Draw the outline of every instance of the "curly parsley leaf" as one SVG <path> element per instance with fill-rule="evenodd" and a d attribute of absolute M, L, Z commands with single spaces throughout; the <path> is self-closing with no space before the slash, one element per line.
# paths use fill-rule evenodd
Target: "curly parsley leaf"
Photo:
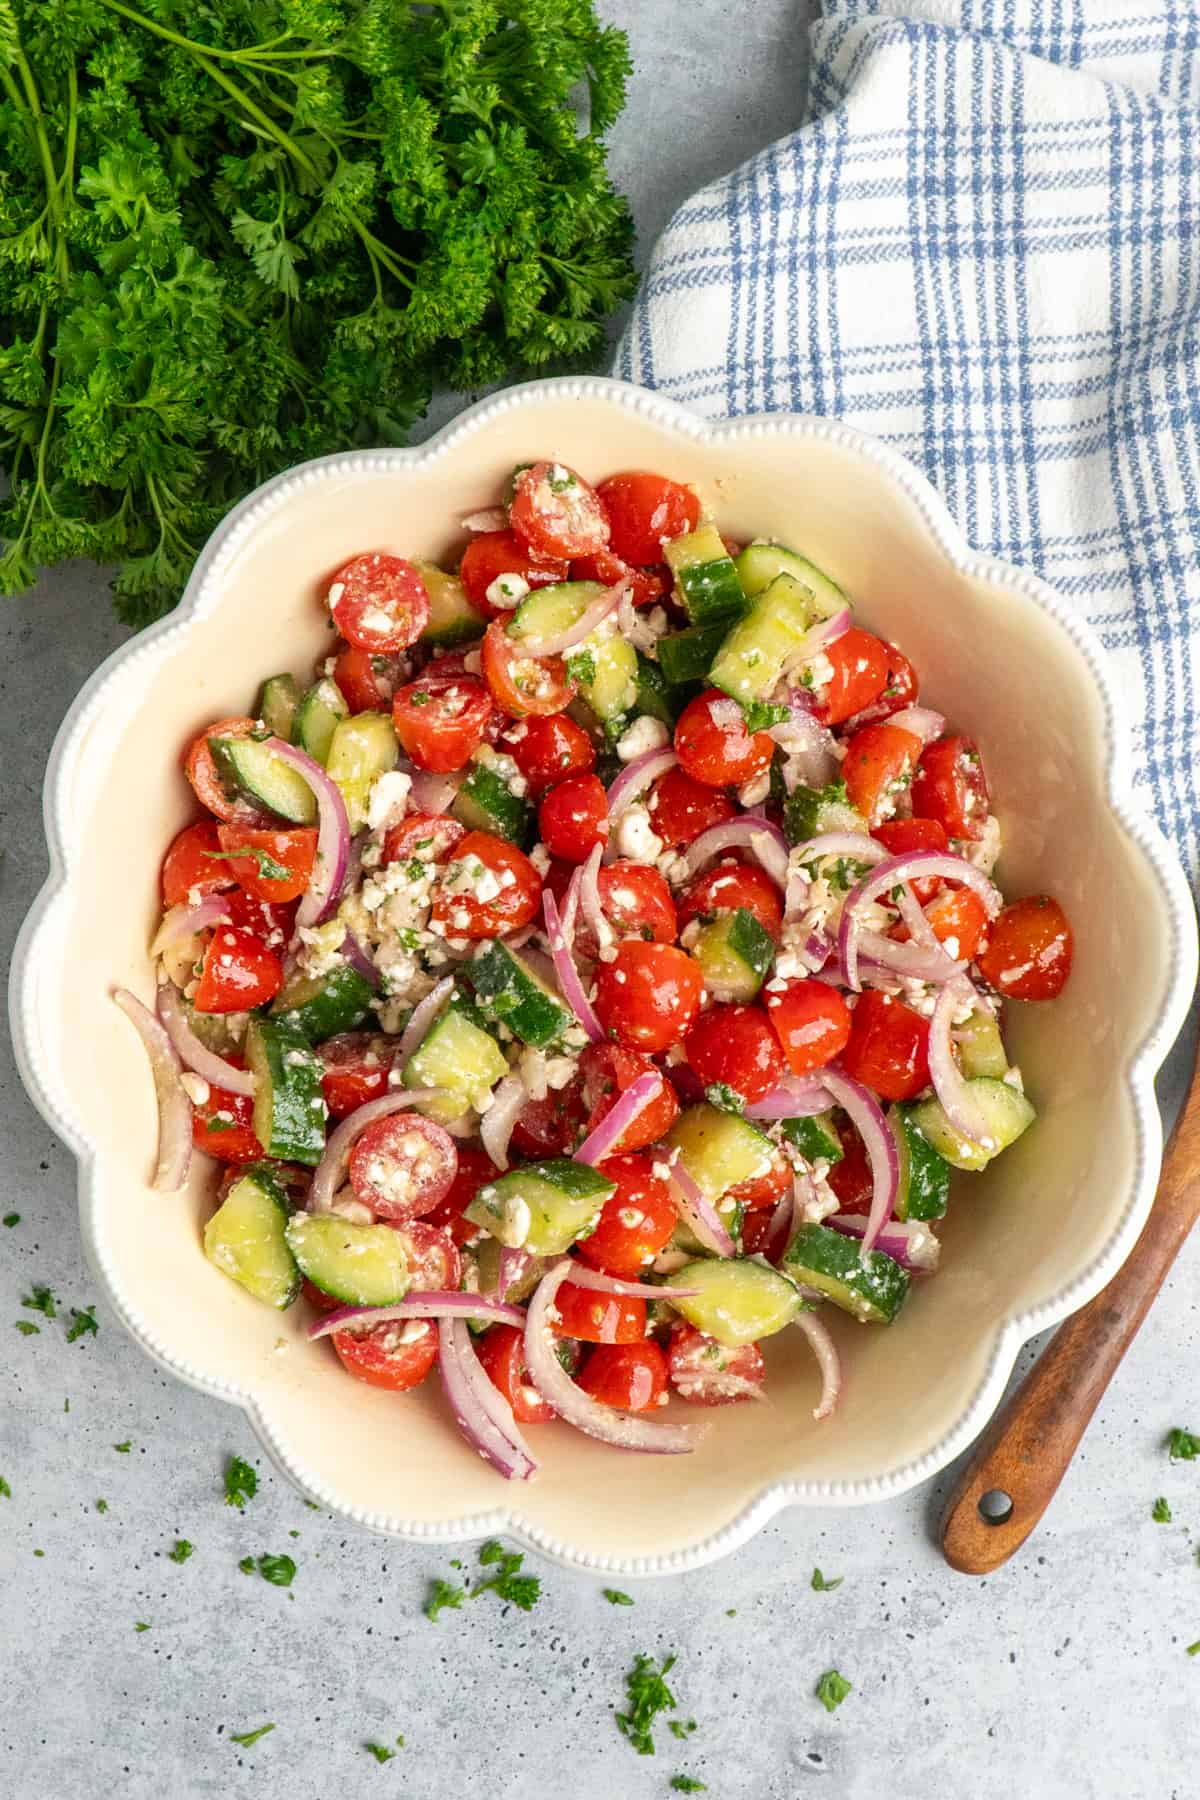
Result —
<path fill-rule="evenodd" d="M 274 1723 L 268 1723 L 258 1728 L 243 1734 L 231 1734 L 230 1741 L 244 1747 L 250 1747 L 276 1728 Z"/>
<path fill-rule="evenodd" d="M 136 1633 L 143 1633 L 152 1629 L 148 1622 L 135 1622 L 134 1628 Z"/>
<path fill-rule="evenodd" d="M 288 1554 L 274 1555 L 267 1553 L 259 1556 L 257 1564 L 260 1575 L 268 1582 L 276 1586 L 290 1587 L 297 1571 L 297 1565 Z"/>
<path fill-rule="evenodd" d="M 425 1616 L 432 1622 L 436 1622 L 443 1610 L 460 1608 L 465 1597 L 465 1589 L 438 1577 L 433 1582 L 423 1609 Z"/>
<path fill-rule="evenodd" d="M 1196 1642 L 1188 1646 L 1186 1650 L 1188 1656 L 1193 1657 L 1200 1654 L 1200 1640 L 1197 1640 Z"/>
<path fill-rule="evenodd" d="M 21 1215 L 16 1212 L 10 1212 L 4 1216 L 2 1222 L 5 1227 L 12 1228 L 20 1223 Z"/>
<path fill-rule="evenodd" d="M 697 1728 L 697 1722 L 693 1719 L 686 1720 L 672 1719 L 668 1721 L 668 1729 L 677 1739 L 686 1740 Z"/>
<path fill-rule="evenodd" d="M 640 1654 L 635 1659 L 634 1668 L 626 1674 L 628 1712 L 615 1714 L 617 1727 L 640 1755 L 655 1754 L 655 1748 L 651 1728 L 660 1713 L 676 1708 L 676 1698 L 665 1680 L 678 1658 L 673 1654 L 665 1658 L 660 1667 L 650 1655 Z"/>
<path fill-rule="evenodd" d="M 1152 1503 L 1151 1516 L 1154 1522 L 1164 1523 L 1171 1522 L 1173 1517 L 1169 1503 L 1165 1497 L 1160 1496 Z"/>
<path fill-rule="evenodd" d="M 363 1747 L 374 1756 L 378 1763 L 383 1764 L 395 1757 L 396 1751 L 373 1741 L 368 1741 Z M 396 1740 L 398 1746 L 404 1748 L 404 1738 L 401 1734 Z"/>
<path fill-rule="evenodd" d="M 852 1684 L 835 1669 L 830 1669 L 823 1673 L 816 1684 L 815 1695 L 829 1713 L 834 1712 L 852 1691 Z"/>
<path fill-rule="evenodd" d="M 844 1577 L 828 1579 L 823 1575 L 819 1567 L 814 1567 L 811 1580 L 811 1587 L 813 1591 L 824 1592 L 834 1591 L 843 1583 Z"/>
<path fill-rule="evenodd" d="M 53 1320 L 57 1315 L 55 1296 L 49 1287 L 42 1285 L 35 1285 L 30 1296 L 22 1298 L 21 1305 L 28 1309 L 36 1311 Z"/>
<path fill-rule="evenodd" d="M 788 705 L 771 703 L 754 700 L 740 702 L 742 709 L 746 729 L 750 734 L 786 722 L 791 716 L 791 709 Z"/>
<path fill-rule="evenodd" d="M 1200 1457 L 1200 1438 L 1185 1428 L 1173 1428 L 1168 1434 L 1166 1442 L 1171 1461 L 1192 1461 Z"/>
<path fill-rule="evenodd" d="M 703 1782 L 683 1774 L 676 1774 L 671 1778 L 670 1785 L 672 1790 L 682 1793 L 695 1793 L 707 1790 L 707 1785 Z"/>
<path fill-rule="evenodd" d="M 251 1575 L 256 1572 L 256 1565 L 253 1557 L 249 1555 L 239 1560 L 238 1567 L 240 1571 L 246 1574 Z"/>
<path fill-rule="evenodd" d="M 173 1548 L 168 1554 L 168 1558 L 173 1562 L 182 1565 L 194 1554 L 194 1545 L 186 1539 L 177 1539 Z"/>
<path fill-rule="evenodd" d="M 23 1320 L 19 1320 L 15 1322 L 15 1328 L 23 1335 L 36 1335 L 40 1334 L 40 1327 L 29 1321 Z"/>
<path fill-rule="evenodd" d="M 486 1592 L 495 1592 L 500 1599 L 528 1612 L 540 1597 L 541 1585 L 539 1577 L 519 1574 L 524 1562 L 524 1554 L 506 1551 L 498 1540 L 489 1540 L 480 1549 L 479 1556 L 480 1564 L 497 1565 L 496 1573 L 488 1579 L 479 1582 L 470 1590 L 470 1598 L 475 1598 Z"/>
<path fill-rule="evenodd" d="M 113 1446 L 116 1452 L 123 1454 L 130 1454 L 132 1446 L 132 1440 L 126 1440 Z"/>
<path fill-rule="evenodd" d="M 635 1604 L 633 1598 L 623 1591 L 605 1587 L 602 1591 L 604 1597 L 610 1604 L 620 1606 L 631 1606 Z"/>
<path fill-rule="evenodd" d="M 96 1335 L 98 1331 L 98 1324 L 94 1314 L 95 1302 L 83 1309 L 72 1309 L 73 1321 L 66 1334 L 67 1343 L 74 1342 L 86 1334 Z"/>
<path fill-rule="evenodd" d="M 106 1513 L 109 1509 L 108 1503 L 106 1499 L 100 1498 L 95 1501 L 95 1509 L 98 1513 L 102 1514 Z"/>
<path fill-rule="evenodd" d="M 0 1496 L 7 1498 L 12 1498 L 12 1491 L 8 1482 L 4 1477 L 0 1476 Z"/>
<path fill-rule="evenodd" d="M 226 1504 L 235 1506 L 244 1511 L 245 1503 L 256 1495 L 258 1484 L 257 1474 L 249 1464 L 239 1457 L 232 1457 L 225 1471 L 224 1484 Z"/>

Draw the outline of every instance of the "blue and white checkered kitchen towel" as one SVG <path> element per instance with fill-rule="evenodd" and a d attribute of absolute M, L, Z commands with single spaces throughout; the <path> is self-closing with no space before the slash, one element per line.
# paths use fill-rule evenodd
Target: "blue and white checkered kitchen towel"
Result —
<path fill-rule="evenodd" d="M 1111 653 L 1127 694 L 1144 797 L 1196 876 L 1200 831 L 1200 231 L 1200 7 L 1192 0 L 829 0 L 813 30 L 811 83 L 804 125 L 683 205 L 657 245 L 614 371 L 714 417 L 783 409 L 836 416 L 889 441 L 925 470 L 974 545 L 1036 570 L 1083 609 Z"/>

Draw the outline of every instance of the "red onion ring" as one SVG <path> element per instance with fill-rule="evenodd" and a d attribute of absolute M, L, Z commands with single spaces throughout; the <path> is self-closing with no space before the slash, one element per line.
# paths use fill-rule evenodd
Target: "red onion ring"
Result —
<path fill-rule="evenodd" d="M 524 1277 L 533 1259 L 531 1253 L 526 1250 L 509 1246 L 502 1246 L 499 1253 L 496 1292 L 495 1298 L 502 1303 L 512 1287 Z M 524 1314 L 519 1318 L 523 1329 Z"/>
<path fill-rule="evenodd" d="M 904 730 L 920 739 L 922 748 L 943 735 L 946 722 L 944 716 L 930 709 L 918 706 L 912 706 L 890 716 L 886 722 L 889 726 Z"/>
<path fill-rule="evenodd" d="M 603 1042 L 604 1033 L 597 1016 L 585 992 L 564 933 L 556 901 L 549 887 L 544 887 L 542 896 L 544 916 L 552 959 L 562 994 L 591 1043 Z"/>
<path fill-rule="evenodd" d="M 626 1280 L 595 1270 L 581 1262 L 571 1261 L 570 1284 L 619 1297 L 643 1299 L 670 1299 L 672 1295 L 679 1297 L 691 1297 L 699 1293 L 700 1289 L 676 1287 L 662 1289 L 634 1280 Z"/>
<path fill-rule="evenodd" d="M 156 956 L 181 939 L 228 920 L 228 894 L 211 894 L 206 896 L 194 907 L 179 905 L 171 908 L 165 913 L 151 946 L 150 955 Z"/>
<path fill-rule="evenodd" d="M 462 771 L 441 774 L 414 768 L 411 778 L 410 796 L 414 810 L 436 816 L 446 813 L 455 798 L 466 774 Z"/>
<path fill-rule="evenodd" d="M 836 777 L 839 765 L 834 749 L 835 740 L 829 728 L 819 723 L 812 711 L 814 698 L 810 690 L 794 687 L 788 693 L 791 718 L 769 729 L 768 735 L 782 748 L 787 759 L 783 769 L 784 784 L 790 793 L 798 781 L 821 789 Z"/>
<path fill-rule="evenodd" d="M 524 1328 L 524 1314 L 521 1309 L 476 1294 L 458 1290 L 410 1292 L 402 1301 L 379 1307 L 344 1306 L 325 1315 L 307 1328 L 308 1339 L 316 1340 L 353 1324 L 380 1324 L 408 1319 L 483 1318 Z"/>
<path fill-rule="evenodd" d="M 339 950 L 345 961 L 367 984 L 373 993 L 378 993 L 381 985 L 380 973 L 373 960 L 354 935 L 348 929 Z"/>
<path fill-rule="evenodd" d="M 784 672 L 789 673 L 814 658 L 848 631 L 851 624 L 851 613 L 849 607 L 842 607 L 827 618 L 820 620 L 805 633 L 785 661 Z"/>
<path fill-rule="evenodd" d="M 178 1191 L 186 1182 L 192 1155 L 192 1107 L 180 1080 L 182 1067 L 179 1055 L 160 1021 L 129 990 L 118 988 L 113 991 L 113 999 L 129 1019 L 141 1038 L 147 1054 L 153 1079 L 158 1112 L 158 1144 L 156 1165 L 151 1184 L 158 1191 Z"/>
<path fill-rule="evenodd" d="M 577 1265 L 564 1259 L 546 1273 L 530 1300 L 526 1319 L 524 1345 L 526 1366 L 535 1387 L 561 1419 L 598 1440 L 625 1449 L 664 1454 L 690 1453 L 696 1446 L 695 1428 L 653 1421 L 599 1404 L 575 1384 L 558 1359 L 549 1315 L 561 1284 L 573 1275 Z"/>
<path fill-rule="evenodd" d="M 648 1070 L 640 1074 L 618 1097 L 610 1110 L 599 1122 L 574 1153 L 574 1159 L 593 1166 L 611 1153 L 624 1132 L 662 1090 L 665 1079 L 658 1070 Z"/>
<path fill-rule="evenodd" d="M 474 533 L 482 533 L 506 529 L 509 522 L 508 515 L 504 507 L 483 508 L 469 514 L 460 520 L 462 529 Z"/>
<path fill-rule="evenodd" d="M 632 802 L 657 779 L 676 765 L 677 760 L 674 750 L 668 747 L 661 747 L 649 751 L 632 761 L 613 782 L 608 791 L 608 807 L 610 822 L 615 823 Z M 610 836 L 609 850 L 615 855 Z"/>
<path fill-rule="evenodd" d="M 844 857 L 872 866 L 883 861 L 889 854 L 884 846 L 864 833 L 852 832 L 831 832 L 820 834 L 793 847 L 793 856 L 797 862 L 806 865 L 825 856 Z"/>
<path fill-rule="evenodd" d="M 159 983 L 157 998 L 158 1015 L 183 1065 L 212 1085 L 240 1095 L 251 1096 L 255 1093 L 255 1078 L 249 1070 L 237 1068 L 204 1045 L 191 1029 L 182 995 L 174 984 L 168 981 Z"/>
<path fill-rule="evenodd" d="M 415 1052 L 449 999 L 455 985 L 454 977 L 447 976 L 441 979 L 427 995 L 417 1004 L 405 1026 L 399 1042 L 397 1060 L 409 1058 Z"/>
<path fill-rule="evenodd" d="M 598 876 L 604 852 L 604 845 L 596 844 L 578 871 L 578 905 L 595 935 L 598 948 L 615 935 L 604 912 L 598 882 Z M 564 914 L 563 924 L 569 947 L 573 949 L 574 914 L 569 932 Z"/>
<path fill-rule="evenodd" d="M 438 1321 L 439 1365 L 445 1394 L 461 1430 L 468 1443 L 508 1479 L 531 1480 L 538 1466 L 513 1419 L 511 1408 L 482 1368 L 474 1350 L 465 1320 L 443 1318 Z"/>
<path fill-rule="evenodd" d="M 847 985 L 854 991 L 859 991 L 858 966 L 858 939 L 861 926 L 856 915 L 860 907 L 871 902 L 893 887 L 923 876 L 936 876 L 958 882 L 973 889 L 983 902 L 989 918 L 994 918 L 1002 906 L 1002 897 L 993 883 L 965 859 L 947 852 L 918 851 L 902 855 L 886 857 L 846 895 L 839 928 L 839 953 L 845 965 Z"/>
<path fill-rule="evenodd" d="M 928 1046 L 929 1069 L 935 1093 L 953 1128 L 982 1151 L 995 1150 L 998 1146 L 989 1133 L 987 1122 L 970 1091 L 970 1085 L 963 1076 L 953 1055 L 951 1040 L 952 1013 L 963 997 L 963 988 L 957 981 L 943 987 L 938 996 L 930 1022 Z"/>
<path fill-rule="evenodd" d="M 690 876 L 694 875 L 717 855 L 728 849 L 748 849 L 780 888 L 785 888 L 788 880 L 788 849 L 784 834 L 780 828 L 766 820 L 746 815 L 711 827 L 699 835 L 688 848 L 685 858 Z"/>
<path fill-rule="evenodd" d="M 500 1081 L 495 1090 L 491 1104 L 482 1115 L 479 1135 L 484 1148 L 496 1167 L 503 1171 L 509 1167 L 508 1149 L 515 1123 L 527 1100 L 526 1090 L 519 1075 L 509 1074 Z"/>
<path fill-rule="evenodd" d="M 921 905 L 909 884 L 902 883 L 895 899 L 895 905 L 913 943 L 931 950 L 940 948 L 940 943 Z"/>
<path fill-rule="evenodd" d="M 726 1258 L 736 1255 L 736 1244 L 713 1205 L 704 1194 L 678 1157 L 672 1164 L 669 1178 L 681 1217 L 698 1241 L 715 1256 Z"/>
<path fill-rule="evenodd" d="M 848 1115 L 862 1137 L 872 1173 L 873 1187 L 872 1201 L 861 1248 L 861 1258 L 865 1262 L 883 1227 L 892 1216 L 899 1184 L 899 1163 L 895 1140 L 875 1097 L 865 1087 L 838 1071 L 827 1069 L 821 1072 L 821 1078 L 832 1097 Z"/>
<path fill-rule="evenodd" d="M 545 638 L 524 638 L 517 640 L 522 655 L 538 658 L 561 654 L 574 647 L 588 637 L 617 608 L 625 583 L 619 583 L 608 588 L 589 605 L 574 624 Z"/>
<path fill-rule="evenodd" d="M 840 1360 L 835 1344 L 825 1324 L 814 1312 L 803 1311 L 796 1315 L 795 1322 L 807 1338 L 817 1360 L 822 1378 L 822 1392 L 817 1406 L 813 1412 L 814 1419 L 820 1421 L 832 1415 L 836 1408 L 841 1389 L 842 1377 Z"/>
<path fill-rule="evenodd" d="M 859 963 L 875 971 L 941 985 L 960 976 L 966 964 L 952 960 L 936 940 L 930 948 L 919 943 L 899 941 L 860 927 L 857 937 Z"/>
<path fill-rule="evenodd" d="M 796 1117 L 809 1117 L 827 1111 L 830 1105 L 829 1094 L 824 1084 L 822 1071 L 809 1076 L 784 1075 L 776 1086 L 760 1100 L 745 1107 L 744 1116 L 750 1120 L 767 1122 Z"/>
<path fill-rule="evenodd" d="M 353 1146 L 364 1129 L 378 1119 L 431 1099 L 445 1097 L 445 1090 L 435 1088 L 397 1091 L 364 1103 L 340 1122 L 327 1141 L 324 1153 L 314 1171 L 306 1209 L 314 1213 L 329 1212 L 337 1192 L 343 1183 Z"/>
<path fill-rule="evenodd" d="M 302 776 L 314 795 L 318 813 L 318 840 L 312 875 L 296 915 L 296 927 L 308 927 L 325 922 L 336 909 L 342 891 L 351 836 L 344 800 L 336 783 L 316 761 L 297 747 L 273 737 L 268 744 L 272 752 Z"/>
<path fill-rule="evenodd" d="M 763 1254 L 770 1263 L 777 1264 L 781 1261 L 794 1235 L 799 1211 L 797 1185 L 802 1178 L 798 1171 L 796 1180 L 780 1197 L 772 1213 L 763 1245 Z"/>
<path fill-rule="evenodd" d="M 874 1248 L 887 1255 L 909 1272 L 932 1273 L 938 1268 L 940 1257 L 940 1242 L 925 1223 L 917 1221 L 903 1221 L 892 1219 L 881 1231 Z M 866 1221 L 862 1216 L 837 1214 L 825 1219 L 824 1223 L 845 1235 L 860 1238 L 865 1234 Z"/>

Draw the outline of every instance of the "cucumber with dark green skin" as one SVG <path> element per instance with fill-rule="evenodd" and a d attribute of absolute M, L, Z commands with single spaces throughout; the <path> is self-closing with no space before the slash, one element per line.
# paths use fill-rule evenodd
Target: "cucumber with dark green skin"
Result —
<path fill-rule="evenodd" d="M 762 701 L 775 689 L 785 670 L 803 648 L 810 629 L 820 615 L 819 603 L 811 590 L 784 573 L 750 603 L 750 611 L 732 627 L 709 671 L 711 683 L 742 703 Z"/>
<path fill-rule="evenodd" d="M 775 942 L 756 917 L 748 909 L 738 908 L 702 925 L 690 952 L 704 973 L 706 987 L 721 1000 L 749 1001 L 757 994 L 775 956 Z"/>
<path fill-rule="evenodd" d="M 890 1323 L 898 1312 L 909 1290 L 909 1276 L 893 1259 L 878 1251 L 872 1251 L 864 1263 L 860 1255 L 860 1242 L 821 1224 L 806 1224 L 801 1226 L 783 1259 L 783 1271 L 801 1286 L 816 1289 L 841 1309 L 864 1323 Z"/>
<path fill-rule="evenodd" d="M 794 845 L 806 842 L 813 837 L 830 832 L 867 833 L 867 822 L 850 803 L 844 781 L 837 781 L 820 790 L 799 784 L 787 798 L 784 811 L 784 830 L 790 844 Z"/>
<path fill-rule="evenodd" d="M 312 824 L 316 818 L 316 801 L 311 789 L 299 773 L 273 753 L 270 739 L 243 738 L 209 738 L 208 745 L 222 780 L 231 790 L 243 792 L 283 818 L 299 824 Z"/>
<path fill-rule="evenodd" d="M 731 622 L 748 610 L 747 600 L 733 563 L 716 528 L 706 523 L 694 531 L 666 543 L 662 554 L 674 573 L 676 587 L 693 624 L 702 624 L 718 618 Z"/>
<path fill-rule="evenodd" d="M 349 708 L 339 689 L 331 679 L 323 678 L 305 692 L 298 705 L 292 728 L 292 741 L 322 766 L 326 765 L 333 736 L 338 724 L 349 715 Z"/>
<path fill-rule="evenodd" d="M 459 579 L 447 573 L 432 563 L 414 558 L 413 565 L 421 576 L 429 601 L 429 619 L 419 641 L 441 647 L 451 647 L 481 637 L 488 622 L 468 599 Z"/>
<path fill-rule="evenodd" d="M 986 1122 L 988 1145 L 977 1145 L 963 1138 L 953 1127 L 939 1101 L 934 1098 L 914 1103 L 909 1112 L 912 1125 L 952 1167 L 970 1171 L 980 1170 L 1024 1133 L 1036 1118 L 1036 1111 L 1025 1095 L 1005 1081 L 982 1077 L 968 1080 L 967 1090 Z"/>
<path fill-rule="evenodd" d="M 704 1103 L 684 1109 L 664 1140 L 670 1148 L 677 1149 L 685 1170 L 710 1201 L 718 1202 L 729 1190 L 766 1173 L 773 1164 L 773 1144 L 758 1127 L 736 1114 Z"/>
<path fill-rule="evenodd" d="M 513 793 L 496 770 L 483 763 L 475 763 L 460 787 L 450 808 L 451 814 L 469 830 L 483 831 L 520 846 L 528 842 L 534 817 L 533 807 L 527 800 Z"/>
<path fill-rule="evenodd" d="M 375 996 L 363 975 L 343 961 L 319 977 L 298 977 L 289 982 L 272 1003 L 272 1015 L 295 1025 L 309 1043 L 316 1044 L 341 1033 L 357 1029 L 368 1017 Z"/>
<path fill-rule="evenodd" d="M 255 718 L 261 719 L 271 733 L 286 741 L 291 741 L 293 724 L 300 697 L 297 683 L 292 675 L 286 673 L 268 678 L 263 684 L 255 711 Z"/>
<path fill-rule="evenodd" d="M 324 1151 L 326 1111 L 322 1090 L 323 1063 L 299 1028 L 289 1020 L 254 1016 L 248 1026 L 245 1051 L 247 1065 L 255 1077 L 254 1132 L 267 1156 L 315 1167 Z"/>
<path fill-rule="evenodd" d="M 370 791 L 378 776 L 395 768 L 399 758 L 399 747 L 391 716 L 377 711 L 369 711 L 340 720 L 335 728 L 327 753 L 326 769 L 341 791 L 352 832 L 365 824 Z"/>
<path fill-rule="evenodd" d="M 730 1348 L 751 1344 L 786 1327 L 805 1306 L 793 1281 L 761 1262 L 745 1258 L 706 1258 L 690 1262 L 669 1276 L 662 1291 L 665 1299 L 699 1331 Z M 674 1295 L 673 1289 L 699 1289 L 691 1295 Z"/>
<path fill-rule="evenodd" d="M 958 1048 L 961 1071 L 966 1079 L 985 1077 L 1001 1080 L 1007 1072 L 1009 1063 L 997 1022 L 991 1013 L 981 1009 L 976 1011 L 961 1025 L 955 1028 L 955 1038 Z"/>
<path fill-rule="evenodd" d="M 669 726 L 673 725 L 677 715 L 673 707 L 670 690 L 660 665 L 639 651 L 637 655 L 637 696 L 635 707 L 637 714 L 652 717 Z"/>
<path fill-rule="evenodd" d="M 486 1026 L 477 1006 L 458 988 L 403 1068 L 402 1079 L 407 1088 L 436 1088 L 445 1090 L 445 1098 L 420 1103 L 420 1110 L 443 1122 L 454 1120 L 468 1109 L 473 1094 L 491 1087 L 508 1073 L 507 1058 Z"/>
<path fill-rule="evenodd" d="M 607 1199 L 616 1191 L 616 1183 L 590 1166 L 567 1158 L 551 1158 L 514 1168 L 481 1187 L 465 1211 L 465 1217 L 488 1231 L 502 1243 L 541 1256 L 561 1255 L 594 1222 Z"/>
<path fill-rule="evenodd" d="M 781 574 L 788 574 L 815 595 L 823 616 L 829 616 L 850 604 L 845 593 L 808 559 L 777 544 L 751 543 L 743 549 L 734 561 L 744 592 L 752 599 L 765 590 Z"/>
<path fill-rule="evenodd" d="M 285 1238 L 290 1212 L 286 1194 L 272 1173 L 262 1165 L 253 1165 L 242 1172 L 230 1187 L 216 1213 L 207 1221 L 203 1236 L 205 1254 L 216 1267 L 258 1299 L 281 1311 L 291 1306 L 301 1290 L 301 1273 Z"/>
<path fill-rule="evenodd" d="M 842 1159 L 844 1154 L 840 1137 L 831 1112 L 786 1120 L 782 1123 L 782 1133 L 799 1151 L 808 1162 L 824 1161 L 832 1165 Z"/>
<path fill-rule="evenodd" d="M 669 688 L 674 689 L 690 683 L 704 680 L 730 628 L 729 621 L 720 620 L 714 623 L 692 626 L 660 638 L 657 645 L 660 669 Z"/>
<path fill-rule="evenodd" d="M 617 733 L 637 699 L 637 654 L 633 646 L 617 634 L 594 641 L 587 640 L 566 657 L 567 674 L 577 681 L 580 693 L 610 736 Z M 564 582 L 536 589 L 521 602 L 505 631 L 514 640 L 549 637 L 573 625 L 604 592 L 603 584 L 592 582 Z"/>
<path fill-rule="evenodd" d="M 937 1220 L 945 1215 L 948 1203 L 951 1166 L 921 1134 L 914 1124 L 909 1106 L 896 1105 L 889 1109 L 888 1122 L 897 1146 L 899 1169 L 899 1182 L 894 1211 L 896 1218 L 922 1221 Z"/>
<path fill-rule="evenodd" d="M 346 1220 L 334 1213 L 312 1214 L 300 1211 L 292 1216 L 286 1228 L 286 1242 L 303 1275 L 320 1290 L 350 1305 L 385 1306 L 403 1299 L 411 1284 L 403 1236 L 386 1224 L 362 1224 Z"/>
<path fill-rule="evenodd" d="M 473 986 L 480 1011 L 491 1023 L 504 1023 L 523 1043 L 541 1049 L 558 1041 L 574 1022 L 574 1015 L 519 954 L 509 949 L 500 939 L 484 941 L 463 973 Z"/>

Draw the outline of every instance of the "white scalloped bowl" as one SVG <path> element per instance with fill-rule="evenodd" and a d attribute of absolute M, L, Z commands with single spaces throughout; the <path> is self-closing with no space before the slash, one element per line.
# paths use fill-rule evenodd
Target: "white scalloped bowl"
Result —
<path fill-rule="evenodd" d="M 13 969 L 13 1021 L 25 1081 L 47 1120 L 78 1154 L 83 1240 L 110 1303 L 141 1346 L 185 1381 L 244 1407 L 278 1466 L 320 1503 L 384 1533 L 444 1541 L 504 1530 L 574 1564 L 632 1575 L 680 1571 L 734 1548 L 786 1503 L 845 1506 L 892 1496 L 944 1466 L 986 1423 L 1023 1341 L 1084 1303 L 1129 1252 L 1151 1206 L 1161 1150 L 1152 1079 L 1182 1021 L 1196 974 L 1195 926 L 1187 886 L 1163 840 L 1132 806 L 1126 742 L 1101 654 L 1070 608 L 1031 576 L 973 553 L 925 481 L 899 455 L 837 423 L 780 414 L 713 426 L 647 391 L 608 380 L 563 380 L 516 387 L 467 411 L 423 448 L 325 458 L 270 482 L 233 511 L 203 551 L 178 612 L 113 655 L 86 686 L 62 727 L 49 764 L 45 804 L 52 873 L 23 930 Z M 848 1374 L 837 1418 L 815 1425 L 816 1374 L 799 1332 L 768 1344 L 770 1403 L 703 1414 L 709 1435 L 691 1457 L 633 1458 L 557 1425 L 534 1430 L 543 1468 L 534 1483 L 508 1486 L 460 1440 L 434 1380 L 402 1401 L 347 1379 L 327 1347 L 304 1342 L 302 1316 L 274 1315 L 207 1263 L 198 1237 L 215 1185 L 214 1165 L 199 1156 L 187 1191 L 165 1197 L 149 1189 L 156 1111 L 142 1046 L 108 996 L 121 983 L 149 998 L 161 850 L 194 809 L 178 765 L 181 747 L 210 719 L 241 712 L 266 674 L 309 666 L 328 639 L 316 598 L 318 577 L 354 551 L 376 546 L 437 558 L 453 548 L 461 515 L 494 501 L 513 463 L 554 456 L 596 478 L 626 467 L 655 467 L 693 484 L 733 537 L 773 536 L 800 547 L 850 592 L 865 623 L 900 641 L 923 674 L 923 697 L 978 737 L 1005 831 L 1000 877 L 1008 891 L 1053 890 L 1073 917 L 1077 946 L 1073 979 L 1054 1008 L 1010 1008 L 1010 1039 L 1040 1111 L 1039 1124 L 984 1177 L 964 1180 L 946 1231 L 942 1269 L 886 1332 L 835 1320 Z"/>

